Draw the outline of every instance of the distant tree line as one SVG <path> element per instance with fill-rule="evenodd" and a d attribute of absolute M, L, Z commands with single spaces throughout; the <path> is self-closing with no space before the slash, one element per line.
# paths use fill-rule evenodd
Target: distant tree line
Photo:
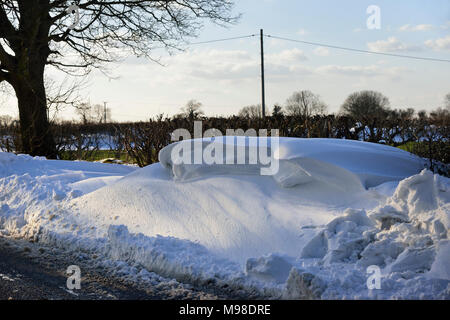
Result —
<path fill-rule="evenodd" d="M 193 133 L 193 125 L 195 120 L 202 120 L 204 130 L 215 128 L 225 133 L 227 129 L 241 129 L 245 131 L 249 129 L 278 129 L 281 137 L 350 139 L 390 145 L 396 147 L 400 146 L 406 150 L 429 160 L 429 168 L 444 174 L 442 164 L 450 164 L 450 94 L 446 96 L 446 104 L 444 108 L 438 108 L 430 112 L 421 111 L 417 112 L 412 109 L 391 109 L 388 98 L 377 92 L 371 91 L 362 91 L 351 94 L 342 105 L 339 114 L 327 114 L 327 107 L 318 96 L 309 91 L 300 91 L 292 94 L 283 106 L 276 104 L 270 112 L 263 119 L 260 105 L 244 107 L 236 116 L 224 117 L 205 117 L 201 103 L 195 100 L 189 101 L 180 114 L 170 117 L 160 115 L 147 121 L 123 123 L 104 122 L 101 117 L 103 110 L 99 107 L 83 109 L 85 113 L 79 113 L 82 123 L 68 122 L 53 123 L 52 129 L 57 151 L 61 158 L 87 160 L 98 150 L 109 150 L 111 155 L 118 158 L 123 155 L 141 167 L 158 161 L 158 153 L 162 148 L 171 143 L 171 134 L 175 129 L 184 128 Z M 19 124 L 11 119 L 0 118 L 0 149 L 11 152 L 22 152 Z"/>

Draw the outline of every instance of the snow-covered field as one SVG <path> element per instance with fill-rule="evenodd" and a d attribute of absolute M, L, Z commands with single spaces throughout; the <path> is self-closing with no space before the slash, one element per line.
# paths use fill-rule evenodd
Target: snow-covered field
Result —
<path fill-rule="evenodd" d="M 161 162 L 142 169 L 123 165 L 49 160 L 0 152 L 0 235 L 27 238 L 70 251 L 93 252 L 102 259 L 121 262 L 124 274 L 132 265 L 185 283 L 196 284 L 211 281 L 242 289 L 257 290 L 272 298 L 373 299 L 412 298 L 435 299 L 450 299 L 450 180 L 424 169 L 424 161 L 399 149 L 362 142 L 330 139 L 303 139 L 281 138 L 276 154 L 280 170 L 274 176 L 261 176 L 258 170 L 237 165 L 185 165 L 172 163 L 168 154 L 174 146 L 169 146 L 160 153 Z M 380 289 L 368 289 L 367 280 L 374 265 L 381 269 Z M 204 149 L 210 140 L 206 139 L 201 145 Z"/>

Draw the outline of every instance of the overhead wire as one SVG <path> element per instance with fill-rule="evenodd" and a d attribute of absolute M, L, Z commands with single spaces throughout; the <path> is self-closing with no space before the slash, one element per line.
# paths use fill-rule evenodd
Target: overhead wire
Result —
<path fill-rule="evenodd" d="M 374 51 L 359 49 L 352 48 L 322 43 L 294 39 L 282 37 L 271 35 L 265 35 L 265 37 L 270 38 L 287 41 L 305 44 L 336 49 L 354 52 L 378 55 L 389 56 L 393 57 L 402 58 L 421 60 L 439 62 L 445 62 L 450 63 L 450 59 L 444 59 L 425 57 L 406 55 L 398 54 L 383 52 Z"/>

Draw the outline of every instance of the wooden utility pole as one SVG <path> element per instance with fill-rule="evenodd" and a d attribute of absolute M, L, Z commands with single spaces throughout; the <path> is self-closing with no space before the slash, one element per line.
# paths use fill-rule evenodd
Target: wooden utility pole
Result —
<path fill-rule="evenodd" d="M 264 64 L 264 48 L 263 37 L 264 37 L 263 33 L 263 29 L 260 29 L 260 34 L 261 54 L 261 79 L 262 99 L 262 117 L 264 120 L 265 116 L 265 83 Z"/>
<path fill-rule="evenodd" d="M 104 102 L 104 122 L 106 125 L 107 119 L 107 102 Z"/>

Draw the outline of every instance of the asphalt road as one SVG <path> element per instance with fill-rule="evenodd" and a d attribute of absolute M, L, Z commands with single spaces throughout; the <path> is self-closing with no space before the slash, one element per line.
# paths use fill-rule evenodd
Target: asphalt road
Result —
<path fill-rule="evenodd" d="M 36 256 L 34 245 L 26 246 L 15 246 L 13 242 L 0 239 L 0 300 L 65 300 L 80 299 L 84 300 L 125 299 L 164 299 L 166 297 L 136 288 L 117 279 L 112 279 L 90 271 L 82 273 L 82 285 L 80 290 L 68 290 L 66 286 L 67 278 L 65 272 L 68 265 L 64 258 L 55 257 L 51 261 L 47 257 L 41 258 Z M 37 253 L 43 252 L 46 249 L 38 248 Z"/>
<path fill-rule="evenodd" d="M 238 299 L 261 299 L 259 295 L 242 292 L 237 292 L 226 287 L 219 287 L 212 283 L 202 287 L 196 287 L 179 283 L 172 279 L 163 279 L 155 285 L 150 285 L 129 281 L 121 277 L 111 276 L 111 272 L 93 267 L 93 263 L 88 259 L 74 261 L 74 256 L 59 249 L 44 247 L 37 243 L 28 242 L 23 240 L 14 240 L 0 236 L 0 300 L 180 300 L 187 299 L 191 300 Z M 81 290 L 68 290 L 66 285 L 68 276 L 66 272 L 68 267 L 74 264 L 79 265 L 82 271 L 81 278 Z"/>

